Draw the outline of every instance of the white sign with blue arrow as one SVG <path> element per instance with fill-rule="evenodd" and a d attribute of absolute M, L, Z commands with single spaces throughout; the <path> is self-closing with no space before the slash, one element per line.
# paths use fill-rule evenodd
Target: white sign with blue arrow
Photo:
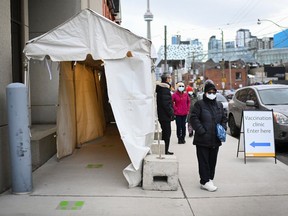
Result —
<path fill-rule="evenodd" d="M 273 120 L 273 111 L 254 111 L 248 110 L 250 111 L 243 111 L 242 121 L 243 125 L 242 129 L 244 133 L 245 156 L 260 157 L 275 157 L 274 129 Z"/>

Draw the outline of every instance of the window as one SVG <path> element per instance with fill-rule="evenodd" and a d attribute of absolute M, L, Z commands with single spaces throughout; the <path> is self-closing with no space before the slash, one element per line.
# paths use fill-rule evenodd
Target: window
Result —
<path fill-rule="evenodd" d="M 242 73 L 240 72 L 236 72 L 236 78 L 235 79 L 239 81 L 240 80 L 242 80 Z"/>
<path fill-rule="evenodd" d="M 236 94 L 237 101 L 238 100 L 241 102 L 246 103 L 247 93 L 247 89 L 245 89 L 238 91 Z"/>
<path fill-rule="evenodd" d="M 255 105 L 257 106 L 258 105 L 258 101 L 257 96 L 254 90 L 253 89 L 249 89 L 247 92 L 247 100 L 253 100 Z"/>

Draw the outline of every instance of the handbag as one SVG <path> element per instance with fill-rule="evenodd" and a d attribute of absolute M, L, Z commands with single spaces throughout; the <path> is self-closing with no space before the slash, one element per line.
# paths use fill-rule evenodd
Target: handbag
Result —
<path fill-rule="evenodd" d="M 217 123 L 216 126 L 216 133 L 218 138 L 221 142 L 225 142 L 226 140 L 226 132 L 224 128 L 221 124 Z"/>
<path fill-rule="evenodd" d="M 216 134 L 218 138 L 221 142 L 225 142 L 226 140 L 226 131 L 223 126 L 219 123 L 214 122 L 216 123 Z M 213 112 L 209 106 L 209 110 L 212 116 L 214 115 Z M 203 104 L 203 100 L 202 102 L 199 103 L 202 104 Z M 211 118 L 214 120 L 215 122 L 215 118 Z"/>

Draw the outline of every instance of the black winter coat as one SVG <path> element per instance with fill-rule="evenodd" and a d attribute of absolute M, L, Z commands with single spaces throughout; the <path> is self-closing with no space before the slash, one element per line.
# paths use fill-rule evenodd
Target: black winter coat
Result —
<path fill-rule="evenodd" d="M 157 83 L 156 87 L 157 99 L 157 108 L 158 120 L 161 121 L 172 121 L 174 118 L 174 114 L 172 100 L 172 96 L 170 90 L 170 85 L 167 83 L 165 83 L 161 82 L 163 83 Z"/>
<path fill-rule="evenodd" d="M 227 130 L 227 118 L 224 113 L 223 104 L 220 102 L 216 101 L 216 99 L 212 100 L 208 99 L 204 93 L 203 99 L 196 102 L 193 109 L 189 120 L 192 126 L 195 131 L 195 136 L 192 144 L 211 148 L 214 147 L 221 146 L 221 142 L 218 138 L 216 134 L 216 124 L 219 123 Z"/>

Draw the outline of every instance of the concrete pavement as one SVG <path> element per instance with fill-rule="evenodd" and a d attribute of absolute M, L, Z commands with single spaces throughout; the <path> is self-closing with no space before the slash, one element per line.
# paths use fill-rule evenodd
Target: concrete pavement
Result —
<path fill-rule="evenodd" d="M 239 158 L 236 157 L 238 140 L 228 135 L 227 140 L 220 149 L 214 182 L 219 189 L 215 192 L 209 192 L 200 189 L 195 147 L 192 143 L 193 138 L 186 138 L 186 144 L 177 144 L 175 126 L 172 122 L 174 128 L 171 139 L 171 149 L 179 159 L 179 187 L 177 191 L 152 191 L 144 190 L 140 187 L 128 189 L 128 185 L 121 171 L 130 163 L 129 158 L 116 129 L 110 129 L 105 137 L 85 145 L 80 149 L 76 149 L 73 155 L 57 161 L 55 156 L 33 173 L 33 192 L 28 195 L 14 195 L 9 191 L 0 195 L 0 216 L 15 215 L 43 216 L 74 215 L 88 216 L 95 215 L 152 216 L 156 215 L 175 216 L 231 216 L 258 215 L 264 216 L 272 215 L 283 216 L 288 214 L 288 166 L 278 161 L 276 165 L 273 158 L 250 158 L 245 165 L 243 153 L 239 153 Z"/>

